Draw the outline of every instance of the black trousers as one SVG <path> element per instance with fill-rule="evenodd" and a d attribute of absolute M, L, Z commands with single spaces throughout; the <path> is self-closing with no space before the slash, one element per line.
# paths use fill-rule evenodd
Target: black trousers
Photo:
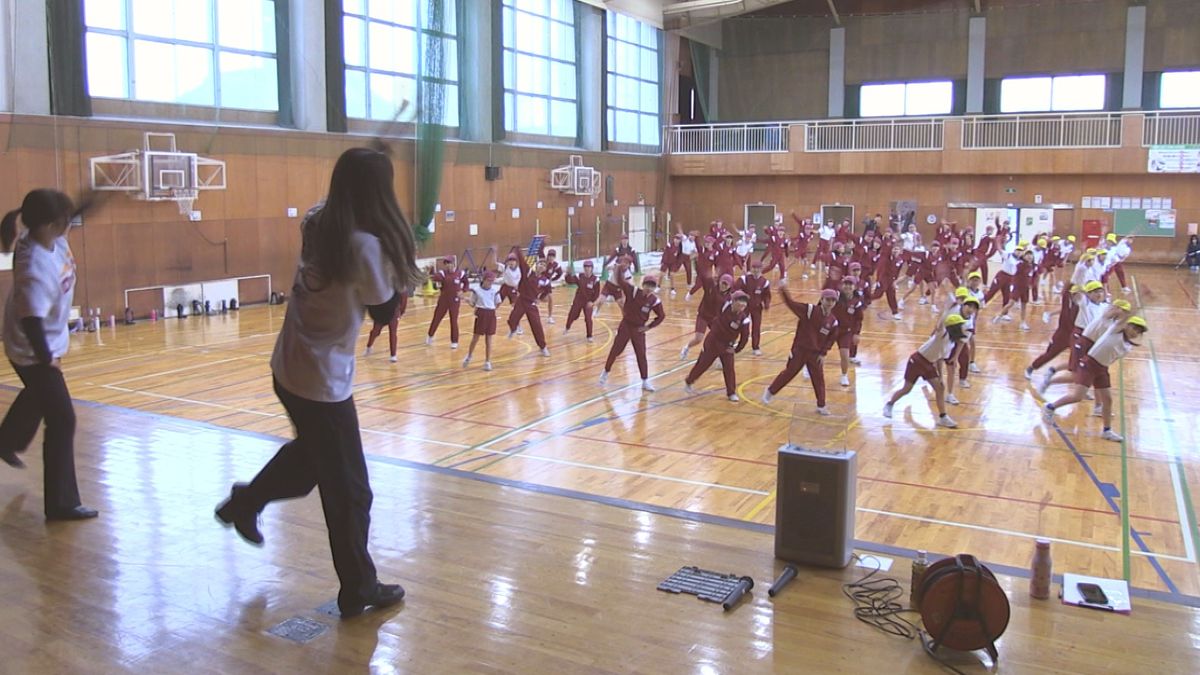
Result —
<path fill-rule="evenodd" d="M 376 582 L 376 570 L 367 548 L 369 535 L 370 509 L 373 500 L 361 440 L 355 404 L 352 397 L 337 403 L 311 401 L 292 394 L 275 381 L 274 388 L 295 429 L 296 438 L 282 447 L 239 496 L 242 503 L 237 507 L 261 512 L 269 502 L 306 496 L 316 487 L 319 491 L 328 531 L 334 565 L 341 585 L 339 601 L 351 604 L 366 597 Z"/>
<path fill-rule="evenodd" d="M 44 510 L 47 515 L 71 509 L 81 504 L 76 478 L 73 449 L 76 419 L 71 398 L 62 371 L 49 365 L 20 366 L 12 365 L 25 387 L 17 396 L 0 426 L 0 448 L 22 453 L 31 444 L 40 424 L 45 423 L 43 446 L 44 468 Z"/>

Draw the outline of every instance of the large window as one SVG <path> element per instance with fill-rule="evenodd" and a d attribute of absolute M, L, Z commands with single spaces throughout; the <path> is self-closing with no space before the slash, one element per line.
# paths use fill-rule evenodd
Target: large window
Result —
<path fill-rule="evenodd" d="M 1161 74 L 1159 107 L 1164 109 L 1171 108 L 1200 108 L 1200 71 L 1181 71 L 1177 72 L 1165 72 Z"/>
<path fill-rule="evenodd" d="M 572 138 L 576 138 L 578 126 L 575 18 L 573 0 L 503 0 L 503 78 L 505 130 L 511 132 Z"/>
<path fill-rule="evenodd" d="M 428 0 L 343 0 L 343 39 L 344 43 L 346 112 L 348 117 L 391 121 L 406 105 L 415 106 L 417 102 L 417 77 L 422 65 L 418 49 L 422 46 L 428 51 L 431 39 L 439 39 L 443 60 L 442 72 L 429 77 L 440 90 L 443 108 L 442 123 L 448 126 L 458 126 L 459 114 L 456 8 L 455 0 L 443 0 L 441 29 L 433 32 Z M 418 24 L 426 31 L 425 45 L 418 45 Z"/>
<path fill-rule="evenodd" d="M 949 81 L 882 84 L 863 84 L 860 89 L 860 117 L 885 117 L 947 115 L 951 113 L 953 102 L 953 84 Z"/>
<path fill-rule="evenodd" d="M 99 97 L 270 111 L 278 110 L 278 96 L 274 0 L 85 0 L 87 76 L 90 95 Z"/>
<path fill-rule="evenodd" d="M 1002 113 L 1061 111 L 1101 110 L 1105 107 L 1106 81 L 1105 75 L 1073 75 L 1069 76 L 1005 78 L 1001 82 L 1000 104 Z"/>
<path fill-rule="evenodd" d="M 606 41 L 607 141 L 658 147 L 660 130 L 660 95 L 659 40 L 658 31 L 652 26 L 610 11 L 606 13 Z"/>

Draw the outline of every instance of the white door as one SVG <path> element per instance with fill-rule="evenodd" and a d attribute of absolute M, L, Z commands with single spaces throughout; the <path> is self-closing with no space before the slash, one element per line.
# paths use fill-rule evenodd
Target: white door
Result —
<path fill-rule="evenodd" d="M 628 233 L 630 245 L 636 252 L 645 253 L 650 250 L 649 233 L 654 217 L 654 206 L 637 205 L 629 207 L 628 222 Z"/>

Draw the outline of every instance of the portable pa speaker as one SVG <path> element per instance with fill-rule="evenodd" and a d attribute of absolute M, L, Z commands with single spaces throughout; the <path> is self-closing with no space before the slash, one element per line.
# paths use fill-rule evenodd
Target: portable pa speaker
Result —
<path fill-rule="evenodd" d="M 500 179 L 501 172 L 499 166 L 493 166 L 489 165 L 485 167 L 485 180 L 490 181 L 495 181 Z"/>
<path fill-rule="evenodd" d="M 855 451 L 835 454 L 810 451 L 787 443 L 778 450 L 775 538 L 775 554 L 777 558 L 793 562 L 840 568 L 847 566 L 851 560 L 854 537 L 857 463 Z"/>

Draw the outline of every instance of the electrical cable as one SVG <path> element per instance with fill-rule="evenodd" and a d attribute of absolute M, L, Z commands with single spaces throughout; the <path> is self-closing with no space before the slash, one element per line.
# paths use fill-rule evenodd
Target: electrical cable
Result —
<path fill-rule="evenodd" d="M 882 576 L 878 564 L 857 580 L 842 585 L 842 593 L 854 603 L 853 613 L 855 618 L 887 634 L 910 640 L 918 639 L 926 653 L 945 669 L 957 675 L 967 675 L 962 671 L 946 662 L 933 651 L 932 638 L 915 623 L 904 617 L 906 613 L 920 614 L 918 610 L 907 608 L 900 601 L 904 594 L 904 588 L 896 578 Z M 853 560 L 864 562 L 858 554 L 854 554 Z"/>

